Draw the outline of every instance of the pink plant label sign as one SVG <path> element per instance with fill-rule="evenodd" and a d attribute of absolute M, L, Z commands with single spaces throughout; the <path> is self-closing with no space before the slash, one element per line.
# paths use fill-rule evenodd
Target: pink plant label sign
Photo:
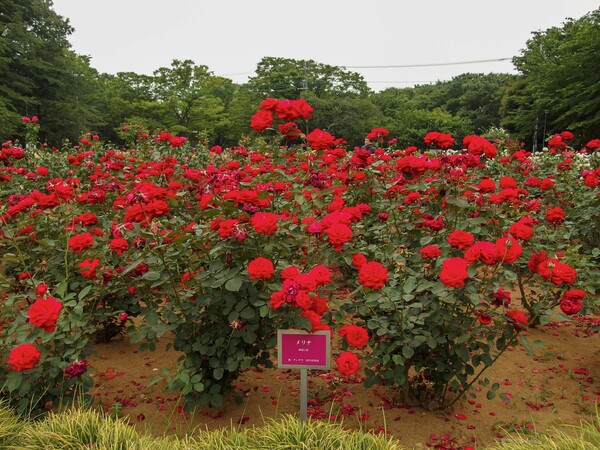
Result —
<path fill-rule="evenodd" d="M 323 330 L 311 333 L 301 330 L 278 330 L 278 368 L 311 369 L 330 369 L 330 331 Z"/>

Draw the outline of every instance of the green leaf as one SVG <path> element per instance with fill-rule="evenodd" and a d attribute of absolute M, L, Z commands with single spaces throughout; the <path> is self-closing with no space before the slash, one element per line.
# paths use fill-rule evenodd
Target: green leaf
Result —
<path fill-rule="evenodd" d="M 220 367 L 219 367 L 213 370 L 213 378 L 217 380 L 221 380 L 224 374 L 224 368 Z"/>
<path fill-rule="evenodd" d="M 405 293 L 409 293 L 413 292 L 416 286 L 417 282 L 415 277 L 411 277 L 407 278 L 403 285 L 403 290 Z"/>
<path fill-rule="evenodd" d="M 91 285 L 89 285 L 87 286 L 79 292 L 78 297 L 79 300 L 83 300 L 86 296 L 91 290 L 93 286 Z"/>
<path fill-rule="evenodd" d="M 240 314 L 241 318 L 242 318 L 247 320 L 255 318 L 256 314 L 256 313 L 254 309 L 250 307 L 247 307 L 243 309 Z"/>
<path fill-rule="evenodd" d="M 434 240 L 433 236 L 425 236 L 421 238 L 420 241 L 419 240 L 421 246 L 424 246 L 428 244 Z"/>
<path fill-rule="evenodd" d="M 160 273 L 156 271 L 149 271 L 142 275 L 142 279 L 149 281 L 156 281 L 160 279 Z"/>
<path fill-rule="evenodd" d="M 405 345 L 402 349 L 402 353 L 405 359 L 410 359 L 414 354 L 414 349 L 411 347 L 407 345 Z"/>
<path fill-rule="evenodd" d="M 234 292 L 238 292 L 242 286 L 243 282 L 242 278 L 236 277 L 235 278 L 229 279 L 225 284 L 225 288 L 227 291 Z"/>
<path fill-rule="evenodd" d="M 68 287 L 68 282 L 67 280 L 63 280 L 58 286 L 57 288 L 56 295 L 62 298 L 64 298 L 65 293 Z"/>

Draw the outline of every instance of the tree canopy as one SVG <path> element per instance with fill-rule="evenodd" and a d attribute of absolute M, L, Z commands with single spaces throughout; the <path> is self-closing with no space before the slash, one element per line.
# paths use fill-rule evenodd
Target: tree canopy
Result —
<path fill-rule="evenodd" d="M 549 132 L 570 130 L 582 141 L 596 137 L 600 134 L 600 73 L 597 60 L 600 53 L 600 9 L 588 14 L 579 19 L 569 19 L 561 26 L 533 33 L 521 55 L 514 58 L 514 64 L 522 74 L 522 78 L 509 92 L 505 102 L 503 123 L 512 131 L 522 137 L 531 135 L 538 121 L 538 128 L 542 120 L 546 123 L 546 128 Z"/>
<path fill-rule="evenodd" d="M 464 73 L 450 80 L 407 88 L 389 88 L 379 92 L 371 91 L 361 74 L 343 68 L 314 61 L 275 57 L 263 57 L 248 83 L 236 84 L 229 79 L 217 76 L 206 66 L 190 60 L 173 60 L 170 66 L 157 68 L 151 76 L 125 72 L 114 75 L 99 72 L 90 65 L 90 58 L 72 52 L 68 39 L 73 30 L 67 20 L 54 12 L 51 0 L 3 0 L 0 4 L 0 123 L 0 140 L 21 137 L 20 117 L 37 115 L 41 121 L 41 140 L 57 146 L 63 138 L 76 139 L 84 132 L 92 131 L 114 141 L 119 140 L 119 131 L 125 123 L 136 123 L 151 131 L 168 130 L 188 137 L 222 145 L 234 145 L 246 134 L 250 134 L 249 119 L 264 98 L 305 99 L 316 109 L 307 127 L 324 129 L 348 140 L 350 145 L 359 145 L 372 127 L 386 127 L 401 145 L 418 144 L 428 131 L 450 132 L 460 139 L 464 134 L 483 133 L 491 127 L 504 126 L 519 139 L 531 141 L 536 130 L 541 144 L 543 132 L 573 131 L 580 143 L 600 136 L 600 74 L 595 65 L 600 50 L 600 9 L 578 19 L 570 19 L 560 26 L 534 32 L 519 56 L 513 58 L 520 75 Z M 305 123 L 300 125 L 303 132 L 308 130 Z"/>

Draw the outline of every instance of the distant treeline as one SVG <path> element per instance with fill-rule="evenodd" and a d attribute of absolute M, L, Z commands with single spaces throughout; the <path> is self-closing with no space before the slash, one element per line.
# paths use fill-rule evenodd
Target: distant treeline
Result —
<path fill-rule="evenodd" d="M 308 124 L 299 124 L 302 130 L 319 127 L 357 146 L 372 127 L 386 127 L 402 146 L 419 143 L 427 132 L 434 130 L 450 133 L 459 138 L 472 133 L 481 134 L 493 127 L 503 127 L 515 137 L 531 145 L 535 135 L 539 146 L 548 134 L 565 130 L 575 133 L 577 144 L 600 136 L 600 71 L 597 64 L 600 51 L 600 9 L 541 32 L 534 32 L 519 55 L 512 59 L 520 75 L 467 73 L 447 81 L 407 88 L 390 88 L 374 93 L 360 74 L 338 67 L 307 60 L 266 57 L 257 64 L 256 75 L 243 85 L 213 74 L 209 68 L 189 60 L 174 60 L 170 67 L 160 67 L 151 76 L 125 72 L 114 75 L 99 72 L 90 66 L 89 58 L 72 52 L 68 38 L 73 31 L 68 20 L 54 13 L 51 0 L 3 0 L 0 6 L 0 141 L 22 137 L 21 116 L 38 116 L 41 124 L 41 140 L 51 145 L 60 145 L 63 139 L 76 140 L 82 132 L 89 131 L 120 144 L 119 132 L 125 124 L 143 127 L 149 131 L 168 130 L 195 140 L 203 139 L 209 144 L 234 145 L 244 135 L 250 132 L 249 119 L 263 98 L 305 98 L 316 110 Z"/>

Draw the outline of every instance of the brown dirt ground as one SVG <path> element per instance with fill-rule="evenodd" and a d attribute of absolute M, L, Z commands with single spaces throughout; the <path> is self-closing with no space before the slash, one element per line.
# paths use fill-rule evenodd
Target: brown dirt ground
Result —
<path fill-rule="evenodd" d="M 407 447 L 452 449 L 470 445 L 476 448 L 482 448 L 516 430 L 527 432 L 533 429 L 542 430 L 556 424 L 577 424 L 582 420 L 593 420 L 600 397 L 600 350 L 598 335 L 590 332 L 590 324 L 600 322 L 599 317 L 589 317 L 570 323 L 555 323 L 525 332 L 530 341 L 540 340 L 544 344 L 536 348 L 535 355 L 529 355 L 521 345 L 507 350 L 486 374 L 490 381 L 500 383 L 499 395 L 493 400 L 486 400 L 487 388 L 479 388 L 452 410 L 431 411 L 398 403 L 397 391 L 389 387 L 365 388 L 359 380 L 347 380 L 335 371 L 309 373 L 309 414 L 326 421 L 342 422 L 347 427 L 389 433 Z M 164 351 L 167 340 L 161 341 L 154 352 L 142 352 L 121 337 L 108 344 L 97 344 L 95 356 L 89 358 L 96 384 L 92 392 L 106 411 L 114 411 L 115 401 L 121 404 L 120 415 L 128 418 L 136 428 L 158 435 L 174 433 L 179 434 L 224 427 L 260 426 L 268 419 L 287 414 L 297 414 L 299 410 L 299 371 L 274 369 L 259 371 L 251 369 L 242 374 L 235 384 L 236 391 L 242 395 L 242 403 L 236 403 L 233 395 L 227 397 L 222 408 L 200 408 L 192 414 L 184 414 L 181 400 L 176 392 L 165 392 L 163 382 L 147 387 L 147 383 L 165 368 L 174 371 L 178 354 Z"/>

